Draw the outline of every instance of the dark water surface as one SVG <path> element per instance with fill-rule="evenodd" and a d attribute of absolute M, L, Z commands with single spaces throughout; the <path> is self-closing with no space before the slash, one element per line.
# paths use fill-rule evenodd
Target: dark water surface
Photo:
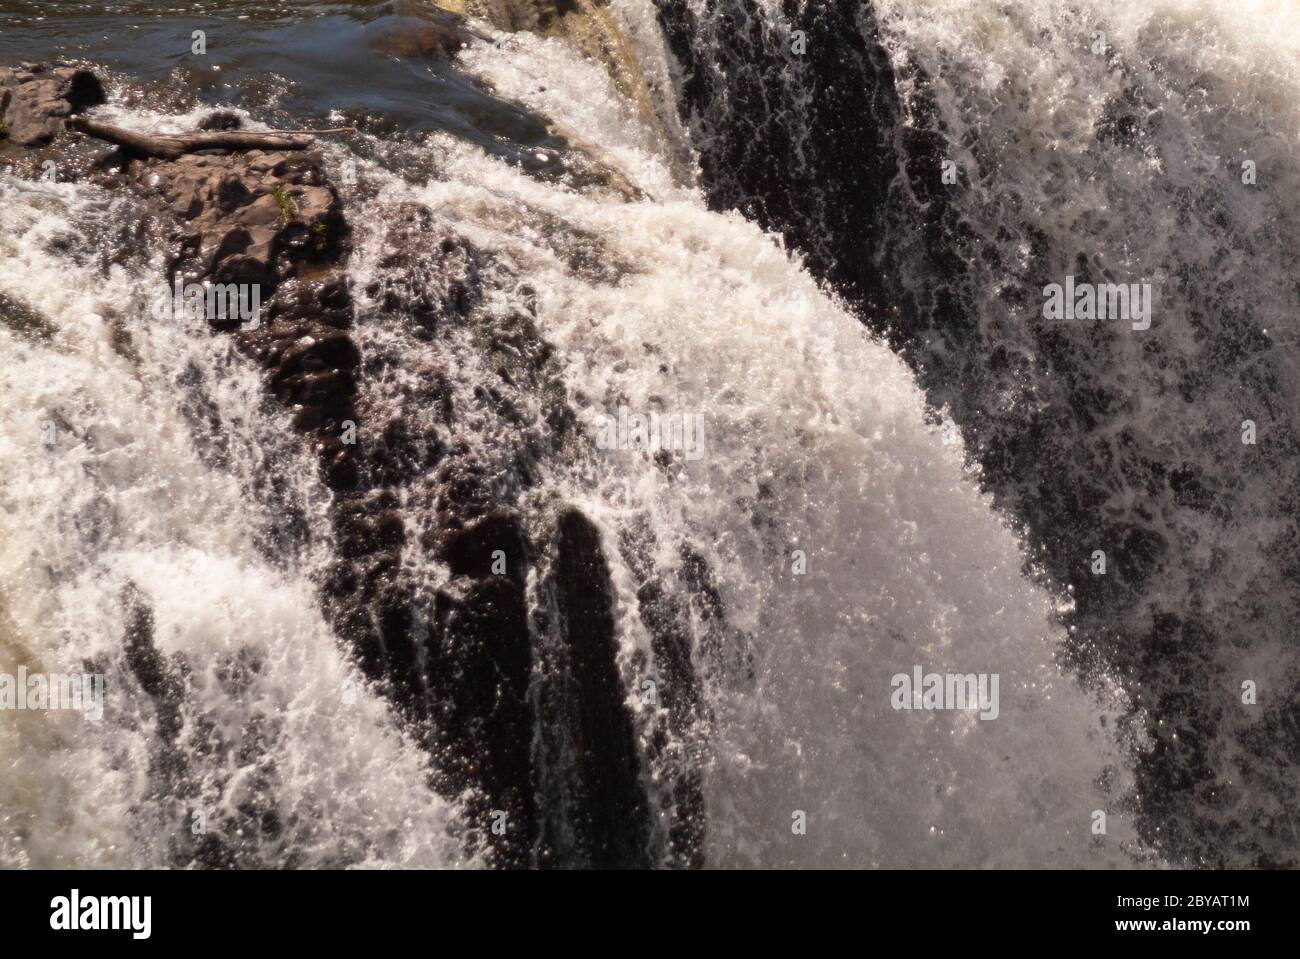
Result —
<path fill-rule="evenodd" d="M 546 121 L 496 96 L 449 64 L 449 52 L 456 49 L 459 18 L 430 6 L 401 0 L 381 3 L 240 2 L 228 1 L 179 5 L 143 3 L 0 3 L 0 62 L 67 60 L 90 62 L 131 78 L 161 103 L 182 91 L 205 102 L 247 109 L 271 122 L 348 124 L 382 137 L 445 131 L 513 161 L 528 164 L 536 147 L 560 148 L 562 141 L 548 133 Z M 191 49 L 194 30 L 205 32 L 206 54 L 196 56 Z"/>

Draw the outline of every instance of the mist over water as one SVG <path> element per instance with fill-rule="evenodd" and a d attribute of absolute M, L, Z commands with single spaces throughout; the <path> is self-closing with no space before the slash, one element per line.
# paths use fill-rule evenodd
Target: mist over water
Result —
<path fill-rule="evenodd" d="M 574 676 L 556 637 L 556 517 L 575 507 L 591 521 L 607 569 L 617 671 L 648 811 L 645 862 L 672 866 L 687 784 L 699 783 L 705 867 L 1095 867 L 1288 861 L 1295 788 L 1294 326 L 1297 51 L 1269 5 L 951 3 L 892 0 L 853 10 L 617 0 L 607 8 L 641 87 L 553 30 L 504 32 L 500 18 L 472 20 L 477 34 L 451 57 L 391 41 L 446 19 L 423 3 L 215 3 L 171 11 L 151 5 L 0 4 L 0 62 L 70 57 L 112 71 L 104 119 L 139 131 L 189 130 L 216 105 L 269 128 L 355 123 L 360 133 L 321 147 L 348 221 L 362 426 L 398 423 L 421 444 L 470 444 L 499 499 L 516 503 L 539 558 L 527 578 L 539 864 L 554 864 L 582 827 Z M 237 866 L 478 866 L 471 797 L 448 793 L 425 746 L 439 736 L 407 716 L 326 614 L 338 541 L 327 514 L 338 499 L 255 365 L 203 322 L 151 316 L 167 253 L 156 236 L 113 258 L 132 200 L 90 182 L 40 183 L 0 171 L 0 669 L 103 670 L 110 678 L 104 722 L 9 711 L 0 724 L 0 864 L 162 866 L 188 861 L 194 811 L 238 831 Z M 1067 275 L 1155 285 L 1153 328 L 1044 322 L 1040 290 Z M 923 672 L 999 676 L 997 712 L 894 708 L 892 679 Z M 620 410 L 700 418 L 703 454 L 597 446 L 597 423 Z M 386 298 L 404 274 L 440 277 L 452 260 L 435 333 L 393 324 Z M 137 676 L 143 635 L 190 683 L 176 733 Z M 826 82 L 816 57 L 836 54 L 863 113 L 828 132 L 813 122 Z M 398 562 L 421 603 L 457 586 L 454 571 L 410 534 Z M 696 702 L 651 629 L 658 595 L 680 601 Z M 391 508 L 414 530 L 423 521 L 420 486 L 393 486 Z M 960 183 L 941 188 L 925 162 L 956 159 Z M 210 61 L 185 56 L 194 26 L 209 29 Z M 1240 706 L 1240 679 L 1259 683 L 1261 708 Z M 788 45 L 800 26 L 814 34 L 802 60 Z M 1106 579 L 1088 571 L 1094 548 L 1111 557 Z M 1257 162 L 1258 188 L 1240 184 L 1240 160 Z M 1245 418 L 1260 424 L 1259 445 L 1240 443 Z M 816 47 L 838 29 L 849 53 Z M 755 89 L 730 69 L 752 61 Z M 889 92 L 851 85 L 887 76 Z"/>

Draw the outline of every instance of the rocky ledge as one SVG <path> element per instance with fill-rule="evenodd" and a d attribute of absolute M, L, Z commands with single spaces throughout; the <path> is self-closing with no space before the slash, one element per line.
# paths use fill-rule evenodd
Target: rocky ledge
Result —
<path fill-rule="evenodd" d="M 169 251 L 168 284 L 257 284 L 262 308 L 255 319 L 211 318 L 213 336 L 230 336 L 238 350 L 264 370 L 268 389 L 318 456 L 321 476 L 333 493 L 328 517 L 337 556 L 320 589 L 321 606 L 367 676 L 392 702 L 432 756 L 432 787 L 466 804 L 466 847 L 499 867 L 700 865 L 704 830 L 699 773 L 679 744 L 702 715 L 698 683 L 692 670 L 687 609 L 644 559 L 653 547 L 645 530 L 616 544 L 638 577 L 642 613 L 660 663 L 668 721 L 641 737 L 617 657 L 610 571 L 600 531 L 580 510 L 561 502 L 526 523 L 518 484 L 503 484 L 487 465 L 502 460 L 502 450 L 480 450 L 460 424 L 443 371 L 427 351 L 388 352 L 359 345 L 345 206 L 318 152 L 212 151 L 162 159 L 87 140 L 69 129 L 68 117 L 105 100 L 103 87 L 92 72 L 69 65 L 0 68 L 0 116 L 11 145 L 64 159 L 78 155 L 71 174 L 132 195 L 142 218 L 127 235 L 150 234 Z M 447 327 L 467 324 L 477 297 L 474 251 L 460 237 L 441 236 L 422 208 L 395 209 L 385 244 L 385 279 L 368 291 L 395 341 L 429 342 Z M 185 761 L 177 741 L 186 704 L 184 664 L 168 664 L 151 646 L 150 614 L 139 591 L 131 590 L 127 664 L 156 705 L 164 786 L 184 806 Z M 526 315 L 479 331 L 483 350 L 514 363 L 483 395 L 508 418 L 511 390 L 554 388 L 549 350 Z M 179 865 L 238 866 L 242 842 L 278 828 L 272 811 L 252 806 L 196 844 L 181 837 L 174 844 Z M 674 783 L 666 808 L 646 793 L 644 764 L 656 762 Z M 538 742 L 574 758 L 559 778 L 539 767 Z M 555 436 L 563 438 L 572 418 L 561 397 L 549 411 Z M 449 575 L 435 587 L 419 572 L 426 564 L 441 564 Z M 203 125 L 227 130 L 239 121 L 217 113 Z M 386 374 L 399 364 L 408 374 L 397 389 Z M 178 835 L 187 811 L 177 808 Z"/>
<path fill-rule="evenodd" d="M 30 148 L 48 145 L 65 127 L 67 118 L 83 110 L 103 103 L 105 98 L 102 84 L 91 71 L 72 66 L 49 66 L 37 64 L 23 64 L 16 67 L 0 67 L 0 137 L 17 146 Z"/>

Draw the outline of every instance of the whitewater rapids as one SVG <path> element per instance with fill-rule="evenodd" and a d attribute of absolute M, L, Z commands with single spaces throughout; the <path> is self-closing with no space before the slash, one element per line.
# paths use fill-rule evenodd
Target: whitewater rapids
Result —
<path fill-rule="evenodd" d="M 638 664 L 652 655 L 630 572 L 613 543 L 633 516 L 648 520 L 661 547 L 656 566 L 675 576 L 685 542 L 709 562 L 729 627 L 723 648 L 694 649 L 711 715 L 703 764 L 709 867 L 1126 866 L 1142 858 L 1131 821 L 1126 747 L 1114 739 L 1120 692 L 1088 693 L 1058 667 L 1063 602 L 1026 578 L 1024 546 L 965 466 L 964 447 L 934 419 L 909 368 L 771 236 L 737 214 L 711 213 L 671 145 L 649 131 L 600 67 L 558 40 L 519 34 L 470 48 L 462 60 L 501 91 L 593 143 L 644 195 L 540 179 L 445 134 L 392 150 L 387 167 L 360 160 L 361 177 L 378 195 L 343 190 L 356 250 L 350 267 L 360 288 L 377 275 L 385 204 L 415 201 L 486 254 L 493 293 L 481 310 L 504 316 L 526 299 L 563 369 L 569 402 L 593 441 L 539 463 L 538 503 L 552 496 L 578 505 L 600 526 L 612 568 L 620 655 L 631 709 L 641 711 Z M 456 801 L 427 789 L 427 762 L 384 700 L 366 688 L 314 598 L 332 544 L 322 514 L 329 496 L 283 412 L 267 402 L 259 373 L 200 323 L 154 319 L 143 306 L 157 289 L 161 260 L 100 271 L 91 254 L 116 221 L 115 198 L 88 184 L 37 184 L 0 173 L 0 294 L 38 310 L 49 327 L 0 326 L 0 663 L 57 672 L 100 663 L 110 674 L 105 722 L 11 714 L 0 725 L 0 866 L 164 866 L 167 798 L 155 792 L 156 729 L 122 671 L 128 583 L 154 608 L 156 646 L 194 671 L 200 713 L 235 741 L 255 726 L 257 748 L 190 755 L 202 793 L 235 805 L 248 790 L 273 805 L 284 828 L 264 848 L 265 865 L 474 866 L 459 851 Z M 595 450 L 594 422 L 619 406 L 703 416 L 705 455 L 656 469 L 646 453 Z M 892 675 L 937 672 L 999 674 L 999 717 L 981 722 L 974 711 L 895 711 L 890 704 Z M 108 115 L 139 126 L 192 121 L 113 101 Z M 458 402 L 473 403 L 479 370 L 467 363 L 451 371 Z M 345 707 L 338 690 L 351 678 L 361 694 Z M 276 527 L 285 511 L 303 517 L 300 530 Z M 55 448 L 42 444 L 42 428 L 55 422 Z M 806 835 L 791 831 L 795 813 L 805 813 Z M 232 682 L 233 662 L 258 664 Z M 1106 834 L 1093 834 L 1097 811 L 1106 813 Z"/>

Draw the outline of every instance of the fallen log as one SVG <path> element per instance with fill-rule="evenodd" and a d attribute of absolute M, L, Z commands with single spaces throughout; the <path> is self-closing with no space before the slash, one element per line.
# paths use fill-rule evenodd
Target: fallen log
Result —
<path fill-rule="evenodd" d="M 137 154 L 165 159 L 174 159 L 184 154 L 208 150 L 302 150 L 311 146 L 316 135 L 355 132 L 355 128 L 338 128 L 309 131 L 278 131 L 256 132 L 235 130 L 198 132 L 181 134 L 146 134 L 83 117 L 75 116 L 69 120 L 70 128 L 87 135 L 113 143 Z"/>

